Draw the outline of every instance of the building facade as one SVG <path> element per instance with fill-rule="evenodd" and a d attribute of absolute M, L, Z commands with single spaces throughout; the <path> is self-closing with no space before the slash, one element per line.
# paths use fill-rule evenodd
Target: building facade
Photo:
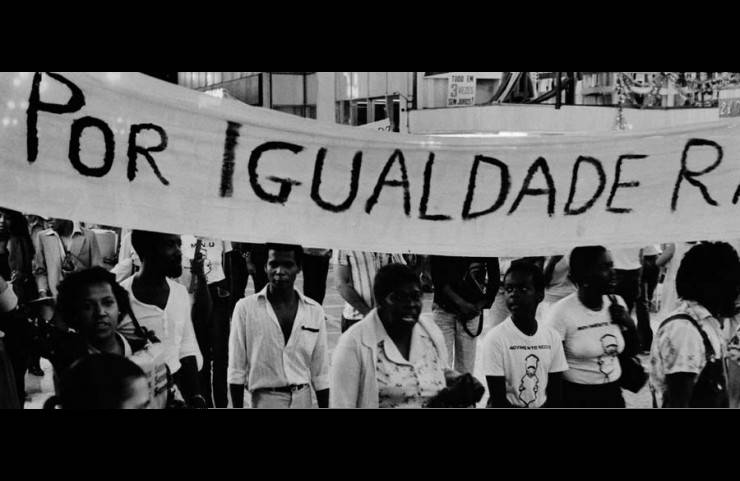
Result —
<path fill-rule="evenodd" d="M 723 73 L 609 72 L 256 72 L 176 72 L 177 84 L 213 95 L 230 97 L 252 105 L 328 122 L 421 134 L 492 133 L 505 131 L 554 132 L 608 131 L 614 129 L 615 107 L 619 100 L 618 83 L 629 88 L 624 102 L 626 118 L 631 128 L 645 129 L 717 119 L 715 91 L 711 93 L 704 87 L 714 85 Z M 572 83 L 555 107 L 555 95 L 536 103 L 531 101 L 550 92 L 563 80 Z M 676 107 L 703 107 L 687 112 L 670 111 Z M 464 101 L 452 97 L 464 91 Z"/>

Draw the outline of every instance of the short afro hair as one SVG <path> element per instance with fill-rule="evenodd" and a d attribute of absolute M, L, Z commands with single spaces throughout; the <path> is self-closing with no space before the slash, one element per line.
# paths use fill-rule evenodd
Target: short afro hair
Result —
<path fill-rule="evenodd" d="M 543 272 L 539 267 L 528 259 L 517 259 L 511 263 L 504 276 L 504 280 L 512 273 L 519 273 L 527 275 L 531 278 L 534 287 L 537 292 L 545 291 L 545 281 Z"/>
<path fill-rule="evenodd" d="M 737 287 L 740 283 L 740 260 L 736 251 L 731 245 L 725 242 L 705 242 L 693 246 L 683 257 L 676 276 L 676 290 L 679 297 L 686 300 L 693 300 L 703 304 L 707 297 L 708 289 L 716 289 L 716 284 L 720 284 Z M 707 286 L 714 283 L 715 287 Z"/>
<path fill-rule="evenodd" d="M 141 260 L 148 259 L 154 252 L 155 246 L 166 238 L 174 235 L 178 236 L 178 234 L 156 232 L 140 230 L 133 230 L 131 234 L 131 243 L 134 250 Z"/>
<path fill-rule="evenodd" d="M 373 286 L 373 293 L 377 304 L 391 293 L 397 290 L 401 287 L 408 284 L 414 284 L 420 287 L 420 280 L 412 270 L 406 265 L 395 263 L 384 265 L 379 269 L 374 277 Z"/>
<path fill-rule="evenodd" d="M 294 253 L 294 258 L 297 265 L 301 267 L 304 253 L 303 247 L 299 245 L 294 244 L 272 243 L 266 243 L 266 255 L 265 260 L 269 255 L 269 251 L 271 250 L 283 252 L 288 252 L 290 251 Z"/>
<path fill-rule="evenodd" d="M 596 263 L 599 257 L 608 251 L 604 246 L 582 246 L 574 248 L 571 252 L 569 259 L 569 276 L 573 283 L 577 284 L 581 284 L 585 279 Z"/>
<path fill-rule="evenodd" d="M 75 329 L 79 329 L 76 313 L 85 288 L 91 285 L 100 284 L 109 284 L 116 300 L 121 316 L 130 315 L 132 311 L 128 292 L 116 282 L 116 276 L 99 265 L 92 268 L 72 273 L 68 276 L 58 285 L 57 310 L 66 324 Z"/>

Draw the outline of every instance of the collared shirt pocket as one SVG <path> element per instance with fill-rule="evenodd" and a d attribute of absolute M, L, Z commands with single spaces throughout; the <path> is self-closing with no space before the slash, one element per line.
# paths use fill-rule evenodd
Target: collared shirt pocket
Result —
<path fill-rule="evenodd" d="M 298 328 L 298 335 L 296 349 L 310 359 L 317 342 L 320 332 L 319 325 L 303 324 Z"/>

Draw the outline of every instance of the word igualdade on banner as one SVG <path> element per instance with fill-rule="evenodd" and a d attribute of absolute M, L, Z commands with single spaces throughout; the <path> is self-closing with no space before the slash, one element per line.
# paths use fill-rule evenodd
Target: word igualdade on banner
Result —
<path fill-rule="evenodd" d="M 463 220 L 471 219 L 496 212 L 504 205 L 512 189 L 512 181 L 509 166 L 501 160 L 477 153 L 473 160 L 461 216 Z M 680 166 L 671 200 L 671 210 L 675 212 L 683 180 L 698 188 L 707 204 L 717 206 L 706 185 L 697 178 L 716 169 L 722 161 L 724 149 L 717 143 L 711 140 L 691 138 L 687 141 L 682 152 Z M 573 164 L 568 197 L 563 210 L 563 215 L 579 215 L 589 210 L 604 192 L 607 185 L 606 171 L 600 159 L 589 156 L 579 156 Z M 287 151 L 297 155 L 305 149 L 302 145 L 285 142 L 266 142 L 252 150 L 248 162 L 249 180 L 254 193 L 261 199 L 269 203 L 286 204 L 294 186 L 302 185 L 301 181 L 286 177 L 270 177 L 266 179 L 279 185 L 278 194 L 268 193 L 259 181 L 258 167 L 261 156 L 271 151 Z M 544 157 L 538 157 L 530 166 L 515 198 L 506 215 L 514 214 L 525 196 L 547 196 L 547 214 L 552 217 L 555 213 L 556 186 L 547 161 Z M 384 187 L 399 187 L 403 189 L 404 211 L 406 216 L 411 216 L 410 183 L 405 157 L 402 150 L 396 148 L 386 162 L 375 184 L 372 194 L 365 202 L 364 211 L 369 214 L 375 206 Z M 340 203 L 332 203 L 323 199 L 320 194 L 322 175 L 327 149 L 322 147 L 316 155 L 310 193 L 311 199 L 323 209 L 333 212 L 341 212 L 349 209 L 357 198 L 363 155 L 363 151 L 357 151 L 353 156 L 350 174 L 349 195 Z M 500 179 L 497 198 L 491 206 L 483 210 L 471 211 L 477 185 L 478 173 L 481 165 L 488 165 L 499 169 Z M 230 121 L 227 126 L 220 190 L 221 197 L 233 196 L 233 178 L 237 141 L 241 125 Z M 631 213 L 631 208 L 614 206 L 618 189 L 639 187 L 639 180 L 623 180 L 622 171 L 626 160 L 647 159 L 647 155 L 626 154 L 618 156 L 605 210 L 614 213 Z M 424 168 L 422 195 L 419 204 L 419 218 L 432 221 L 452 220 L 452 216 L 445 214 L 428 214 L 428 210 L 435 153 L 430 152 Z M 597 176 L 598 184 L 592 196 L 577 207 L 574 203 L 579 176 L 584 165 L 592 166 Z M 691 149 L 696 147 L 710 147 L 716 149 L 716 159 L 712 164 L 698 171 L 688 169 L 688 158 Z M 532 183 L 538 173 L 544 178 L 547 188 L 532 188 Z M 389 173 L 397 162 L 402 179 L 388 179 Z M 731 202 L 736 204 L 740 195 L 740 184 Z"/>
<path fill-rule="evenodd" d="M 547 198 L 546 211 L 548 216 L 554 217 L 557 189 L 548 161 L 544 156 L 536 156 L 528 167 L 520 185 L 511 173 L 511 166 L 501 159 L 482 153 L 471 153 L 465 193 L 456 212 L 428 213 L 436 152 L 427 152 L 423 173 L 421 195 L 418 206 L 418 218 L 431 221 L 470 220 L 497 212 L 513 197 L 513 201 L 505 211 L 507 216 L 515 213 L 526 196 L 543 196 Z M 618 198 L 620 191 L 641 186 L 635 174 L 624 172 L 631 161 L 646 162 L 650 155 L 631 153 L 617 156 L 612 178 L 608 181 L 603 159 L 588 155 L 575 155 L 568 184 L 559 187 L 567 188 L 568 196 L 562 210 L 564 216 L 578 216 L 592 209 L 598 199 L 608 191 L 605 211 L 617 214 L 631 213 L 633 208 L 624 206 L 627 193 Z M 314 157 L 310 193 L 311 200 L 323 210 L 335 213 L 348 211 L 357 199 L 363 180 L 374 186 L 369 197 L 362 199 L 364 212 L 370 215 L 385 190 L 399 188 L 403 197 L 403 214 L 411 218 L 411 181 L 408 174 L 407 156 L 400 147 L 392 151 L 379 174 L 371 179 L 362 178 L 362 168 L 366 153 L 360 150 L 354 152 L 349 170 L 349 192 L 344 200 L 331 202 L 322 197 L 321 190 L 326 154 L 332 146 L 319 147 Z M 110 173 L 114 161 L 115 141 L 113 130 L 103 119 L 87 115 L 73 119 L 70 131 L 68 158 L 73 168 L 82 176 L 103 177 Z M 719 167 L 724 157 L 723 147 L 713 140 L 691 137 L 684 144 L 675 174 L 670 203 L 671 212 L 676 211 L 680 192 L 688 190 L 686 184 L 697 189 L 707 204 L 717 206 L 716 196 L 700 178 Z M 269 140 L 249 149 L 247 165 L 250 186 L 256 197 L 267 203 L 286 205 L 294 188 L 305 183 L 286 175 L 260 178 L 260 162 L 267 153 L 298 156 L 308 150 L 306 146 L 282 140 Z M 69 88 L 70 96 L 66 103 L 51 103 L 43 100 L 40 91 L 41 73 L 36 72 L 33 78 L 27 111 L 27 161 L 34 164 L 38 155 L 39 135 L 37 124 L 39 113 L 66 114 L 81 112 L 86 104 L 85 94 L 75 83 L 61 75 L 52 73 L 45 74 Z M 130 182 L 136 179 L 138 157 L 142 156 L 149 164 L 160 183 L 166 187 L 170 185 L 167 173 L 161 171 L 154 155 L 168 149 L 168 135 L 164 127 L 151 122 L 131 124 L 126 147 L 127 157 L 127 177 Z M 242 124 L 234 121 L 225 121 L 223 156 L 218 194 L 222 199 L 234 196 L 234 173 L 238 158 L 247 157 L 239 141 Z M 105 148 L 102 165 L 94 167 L 85 164 L 80 158 L 80 140 L 85 129 L 96 129 L 102 133 Z M 714 161 L 698 171 L 689 168 L 692 149 L 707 148 L 715 150 Z M 498 193 L 492 204 L 484 209 L 473 210 L 476 191 L 484 190 Z M 479 185 L 479 174 L 483 168 L 499 170 L 499 185 Z M 578 179 L 587 176 L 596 180 L 588 183 L 594 189 L 588 199 L 577 198 L 576 191 L 584 188 Z M 143 131 L 152 131 L 158 135 L 159 143 L 145 147 L 136 142 Z M 736 205 L 740 197 L 739 185 L 730 201 Z M 391 171 L 400 173 L 400 178 L 391 177 Z M 547 187 L 532 187 L 543 184 Z"/>

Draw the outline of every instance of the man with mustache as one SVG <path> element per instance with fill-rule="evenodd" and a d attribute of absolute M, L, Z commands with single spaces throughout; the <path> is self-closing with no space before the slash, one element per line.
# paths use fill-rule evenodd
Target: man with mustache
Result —
<path fill-rule="evenodd" d="M 179 235 L 133 230 L 131 237 L 132 246 L 141 259 L 141 270 L 120 284 L 130 293 L 132 310 L 140 325 L 153 332 L 162 342 L 167 353 L 166 363 L 186 401 L 192 407 L 203 408 L 207 405 L 200 391 L 198 375 L 203 363 L 202 356 L 197 344 L 191 317 L 191 303 L 187 288 L 174 280 L 182 275 L 182 266 L 181 239 Z M 118 329 L 131 328 L 124 321 Z"/>

